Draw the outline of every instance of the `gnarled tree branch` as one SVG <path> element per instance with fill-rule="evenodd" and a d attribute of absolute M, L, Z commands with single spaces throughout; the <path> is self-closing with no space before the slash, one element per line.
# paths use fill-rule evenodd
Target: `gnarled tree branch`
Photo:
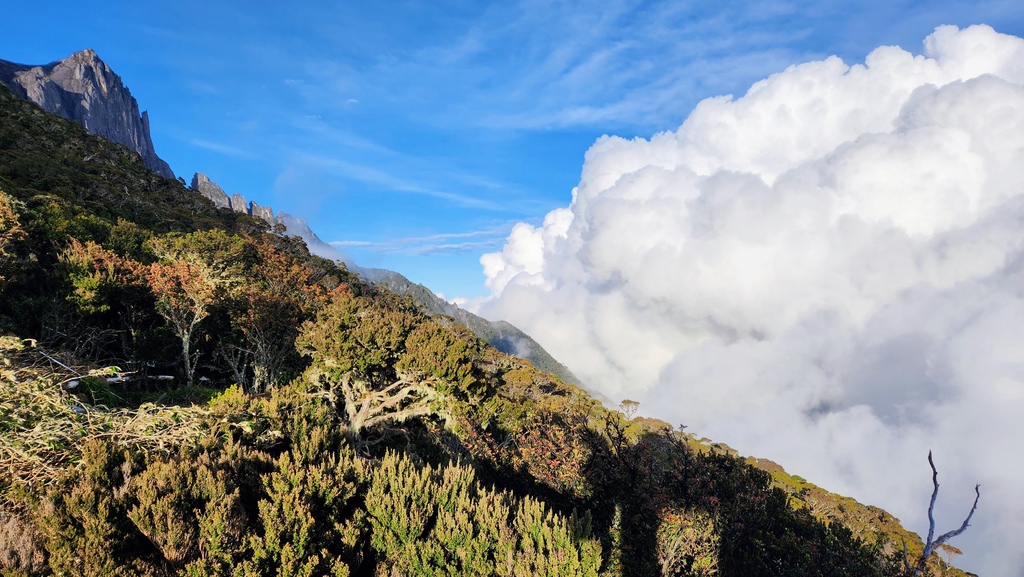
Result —
<path fill-rule="evenodd" d="M 358 438 L 364 430 L 379 424 L 390 422 L 401 422 L 410 418 L 428 415 L 434 411 L 432 406 L 438 395 L 437 390 L 429 380 L 417 380 L 400 375 L 397 380 L 381 390 L 368 390 L 368 386 L 356 379 L 354 375 L 349 372 L 339 382 L 349 423 L 349 430 L 352 435 Z"/>
<path fill-rule="evenodd" d="M 962 534 L 967 528 L 980 500 L 980 485 L 975 485 L 976 497 L 967 516 L 960 527 L 945 533 L 933 540 L 935 531 L 934 508 L 937 498 L 939 486 L 936 468 L 933 461 L 932 452 L 929 450 L 928 461 L 932 471 L 933 490 L 928 511 L 929 525 L 929 532 L 924 549 L 914 571 L 913 575 L 920 575 L 924 570 L 927 560 L 933 552 L 951 538 Z"/>

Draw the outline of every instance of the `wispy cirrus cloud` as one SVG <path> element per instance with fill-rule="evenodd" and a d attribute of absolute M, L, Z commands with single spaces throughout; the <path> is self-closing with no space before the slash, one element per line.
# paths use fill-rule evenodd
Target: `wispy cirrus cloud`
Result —
<path fill-rule="evenodd" d="M 199 138 L 193 138 L 188 141 L 192 145 L 202 149 L 233 157 L 245 159 L 255 159 L 260 156 L 252 151 L 228 144 Z"/>
<path fill-rule="evenodd" d="M 371 45 L 360 65 L 316 53 L 304 67 L 320 78 L 322 87 L 333 87 L 318 94 L 320 101 L 336 100 L 339 94 L 355 90 L 406 113 L 413 121 L 442 127 L 473 126 L 495 130 L 547 130 L 576 127 L 663 129 L 678 122 L 702 97 L 745 89 L 749 82 L 798 62 L 832 55 L 820 51 L 818 39 L 828 37 L 843 58 L 861 58 L 883 38 L 900 38 L 910 50 L 951 10 L 950 3 L 897 2 L 837 2 L 826 5 L 810 0 L 718 4 L 642 1 L 552 3 L 532 0 L 482 6 L 465 19 L 439 15 L 437 36 L 385 47 Z M 958 11 L 969 15 L 1021 13 L 1021 8 L 1000 0 Z M 336 41 L 346 54 L 353 48 L 340 34 Z"/>
<path fill-rule="evenodd" d="M 372 185 L 377 188 L 389 191 L 428 196 L 448 202 L 458 206 L 489 210 L 502 210 L 503 208 L 499 203 L 476 197 L 431 187 L 396 175 L 384 169 L 370 165 L 357 163 L 339 159 L 322 157 L 311 155 L 302 155 L 301 160 L 316 165 L 322 169 L 326 169 L 343 178 L 355 180 Z"/>
<path fill-rule="evenodd" d="M 686 6 L 668 2 L 635 2 L 593 3 L 583 6 L 554 5 L 529 0 L 488 8 L 466 29 L 446 43 L 424 46 L 395 58 L 382 59 L 366 70 L 341 70 L 349 85 L 358 77 L 387 87 L 381 96 L 394 102 L 413 97 L 422 104 L 421 121 L 447 124 L 453 121 L 495 129 L 531 130 L 613 124 L 635 126 L 663 125 L 677 120 L 706 92 L 709 81 L 718 89 L 736 78 L 778 69 L 808 56 L 799 46 L 803 35 L 789 26 L 772 33 L 770 25 L 751 30 L 756 25 L 800 16 L 797 8 L 787 3 L 774 3 L 772 9 L 752 10 L 744 5 L 709 11 L 698 5 Z M 697 69 L 715 69 L 716 75 L 694 74 Z M 508 52 L 509 44 L 526 48 Z M 400 87 L 388 79 L 402 79 Z"/>
<path fill-rule="evenodd" d="M 401 156 L 401 153 L 348 129 L 339 128 L 326 123 L 321 116 L 307 114 L 293 117 L 290 121 L 291 126 L 301 131 L 304 137 L 312 139 L 317 142 L 348 151 L 360 151 L 395 158 Z"/>
<path fill-rule="evenodd" d="M 509 222 L 487 229 L 454 233 L 444 233 L 415 237 L 393 238 L 380 241 L 343 240 L 330 242 L 331 245 L 342 250 L 355 248 L 385 254 L 399 254 L 409 256 L 421 256 L 446 253 L 476 252 L 500 248 L 514 223 Z"/>

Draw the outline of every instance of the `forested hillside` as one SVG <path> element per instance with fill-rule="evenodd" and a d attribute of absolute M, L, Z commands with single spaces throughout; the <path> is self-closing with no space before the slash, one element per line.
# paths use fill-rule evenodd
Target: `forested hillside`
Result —
<path fill-rule="evenodd" d="M 3 575 L 644 575 L 903 575 L 903 539 L 911 561 L 923 545 L 886 513 L 825 492 L 803 480 L 662 423 L 607 409 L 583 391 L 487 345 L 445 315 L 430 315 L 412 301 L 366 283 L 336 263 L 311 256 L 300 241 L 269 231 L 265 222 L 215 206 L 183 185 L 145 170 L 141 157 L 0 91 L 0 335 L 0 558 Z M 928 569 L 936 574 L 962 575 L 934 555 Z"/>

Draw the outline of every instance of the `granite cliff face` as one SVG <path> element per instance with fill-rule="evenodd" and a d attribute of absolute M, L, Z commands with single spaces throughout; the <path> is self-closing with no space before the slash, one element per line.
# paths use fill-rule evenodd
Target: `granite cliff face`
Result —
<path fill-rule="evenodd" d="M 272 225 L 280 224 L 285 226 L 288 233 L 303 238 L 312 253 L 333 260 L 347 260 L 341 253 L 317 237 L 309 227 L 305 220 L 282 212 L 276 215 L 272 207 L 260 205 L 253 201 L 248 201 L 243 195 L 236 193 L 228 196 L 226 192 L 206 175 L 198 172 L 192 177 L 191 188 L 206 197 L 218 208 L 225 208 L 254 217 L 260 218 Z"/>
<path fill-rule="evenodd" d="M 58 115 L 83 125 L 90 133 L 99 135 L 139 153 L 148 168 L 168 178 L 175 178 L 168 164 L 157 156 L 151 139 L 148 112 L 139 112 L 138 103 L 119 77 L 89 48 L 59 61 L 44 65 L 26 65 L 0 60 L 0 79 L 16 96 L 33 102 L 48 112 Z"/>
<path fill-rule="evenodd" d="M 196 172 L 191 182 L 191 188 L 197 191 L 207 198 L 212 201 L 217 208 L 231 208 L 230 200 L 222 188 L 212 181 L 204 174 Z"/>

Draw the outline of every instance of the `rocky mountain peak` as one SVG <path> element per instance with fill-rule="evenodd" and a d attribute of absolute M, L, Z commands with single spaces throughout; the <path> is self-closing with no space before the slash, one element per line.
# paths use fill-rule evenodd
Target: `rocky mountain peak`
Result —
<path fill-rule="evenodd" d="M 75 64 L 91 67 L 97 69 L 105 69 L 110 72 L 109 67 L 101 60 L 96 52 L 91 48 L 88 48 L 74 53 L 64 59 L 53 64 L 57 65 L 74 63 Z"/>
<path fill-rule="evenodd" d="M 204 196 L 213 202 L 216 207 L 221 208 L 231 208 L 230 200 L 225 192 L 216 183 L 212 181 L 204 174 L 198 172 L 194 174 L 191 184 L 191 188 L 199 192 Z"/>
<path fill-rule="evenodd" d="M 0 60 L 0 80 L 19 97 L 33 102 L 45 110 L 80 124 L 93 134 L 99 135 L 139 153 L 148 168 L 168 178 L 175 177 L 169 165 L 156 155 L 151 138 L 148 114 L 140 111 L 137 102 L 120 78 L 90 47 L 58 61 L 43 65 L 26 65 Z"/>
<path fill-rule="evenodd" d="M 278 219 L 275 218 L 273 209 L 268 206 L 263 206 L 248 200 L 242 195 L 238 193 L 233 194 L 229 197 L 219 185 L 209 179 L 207 175 L 196 172 L 193 177 L 190 187 L 212 201 L 216 207 L 229 209 L 263 219 L 272 225 L 278 223 Z"/>

